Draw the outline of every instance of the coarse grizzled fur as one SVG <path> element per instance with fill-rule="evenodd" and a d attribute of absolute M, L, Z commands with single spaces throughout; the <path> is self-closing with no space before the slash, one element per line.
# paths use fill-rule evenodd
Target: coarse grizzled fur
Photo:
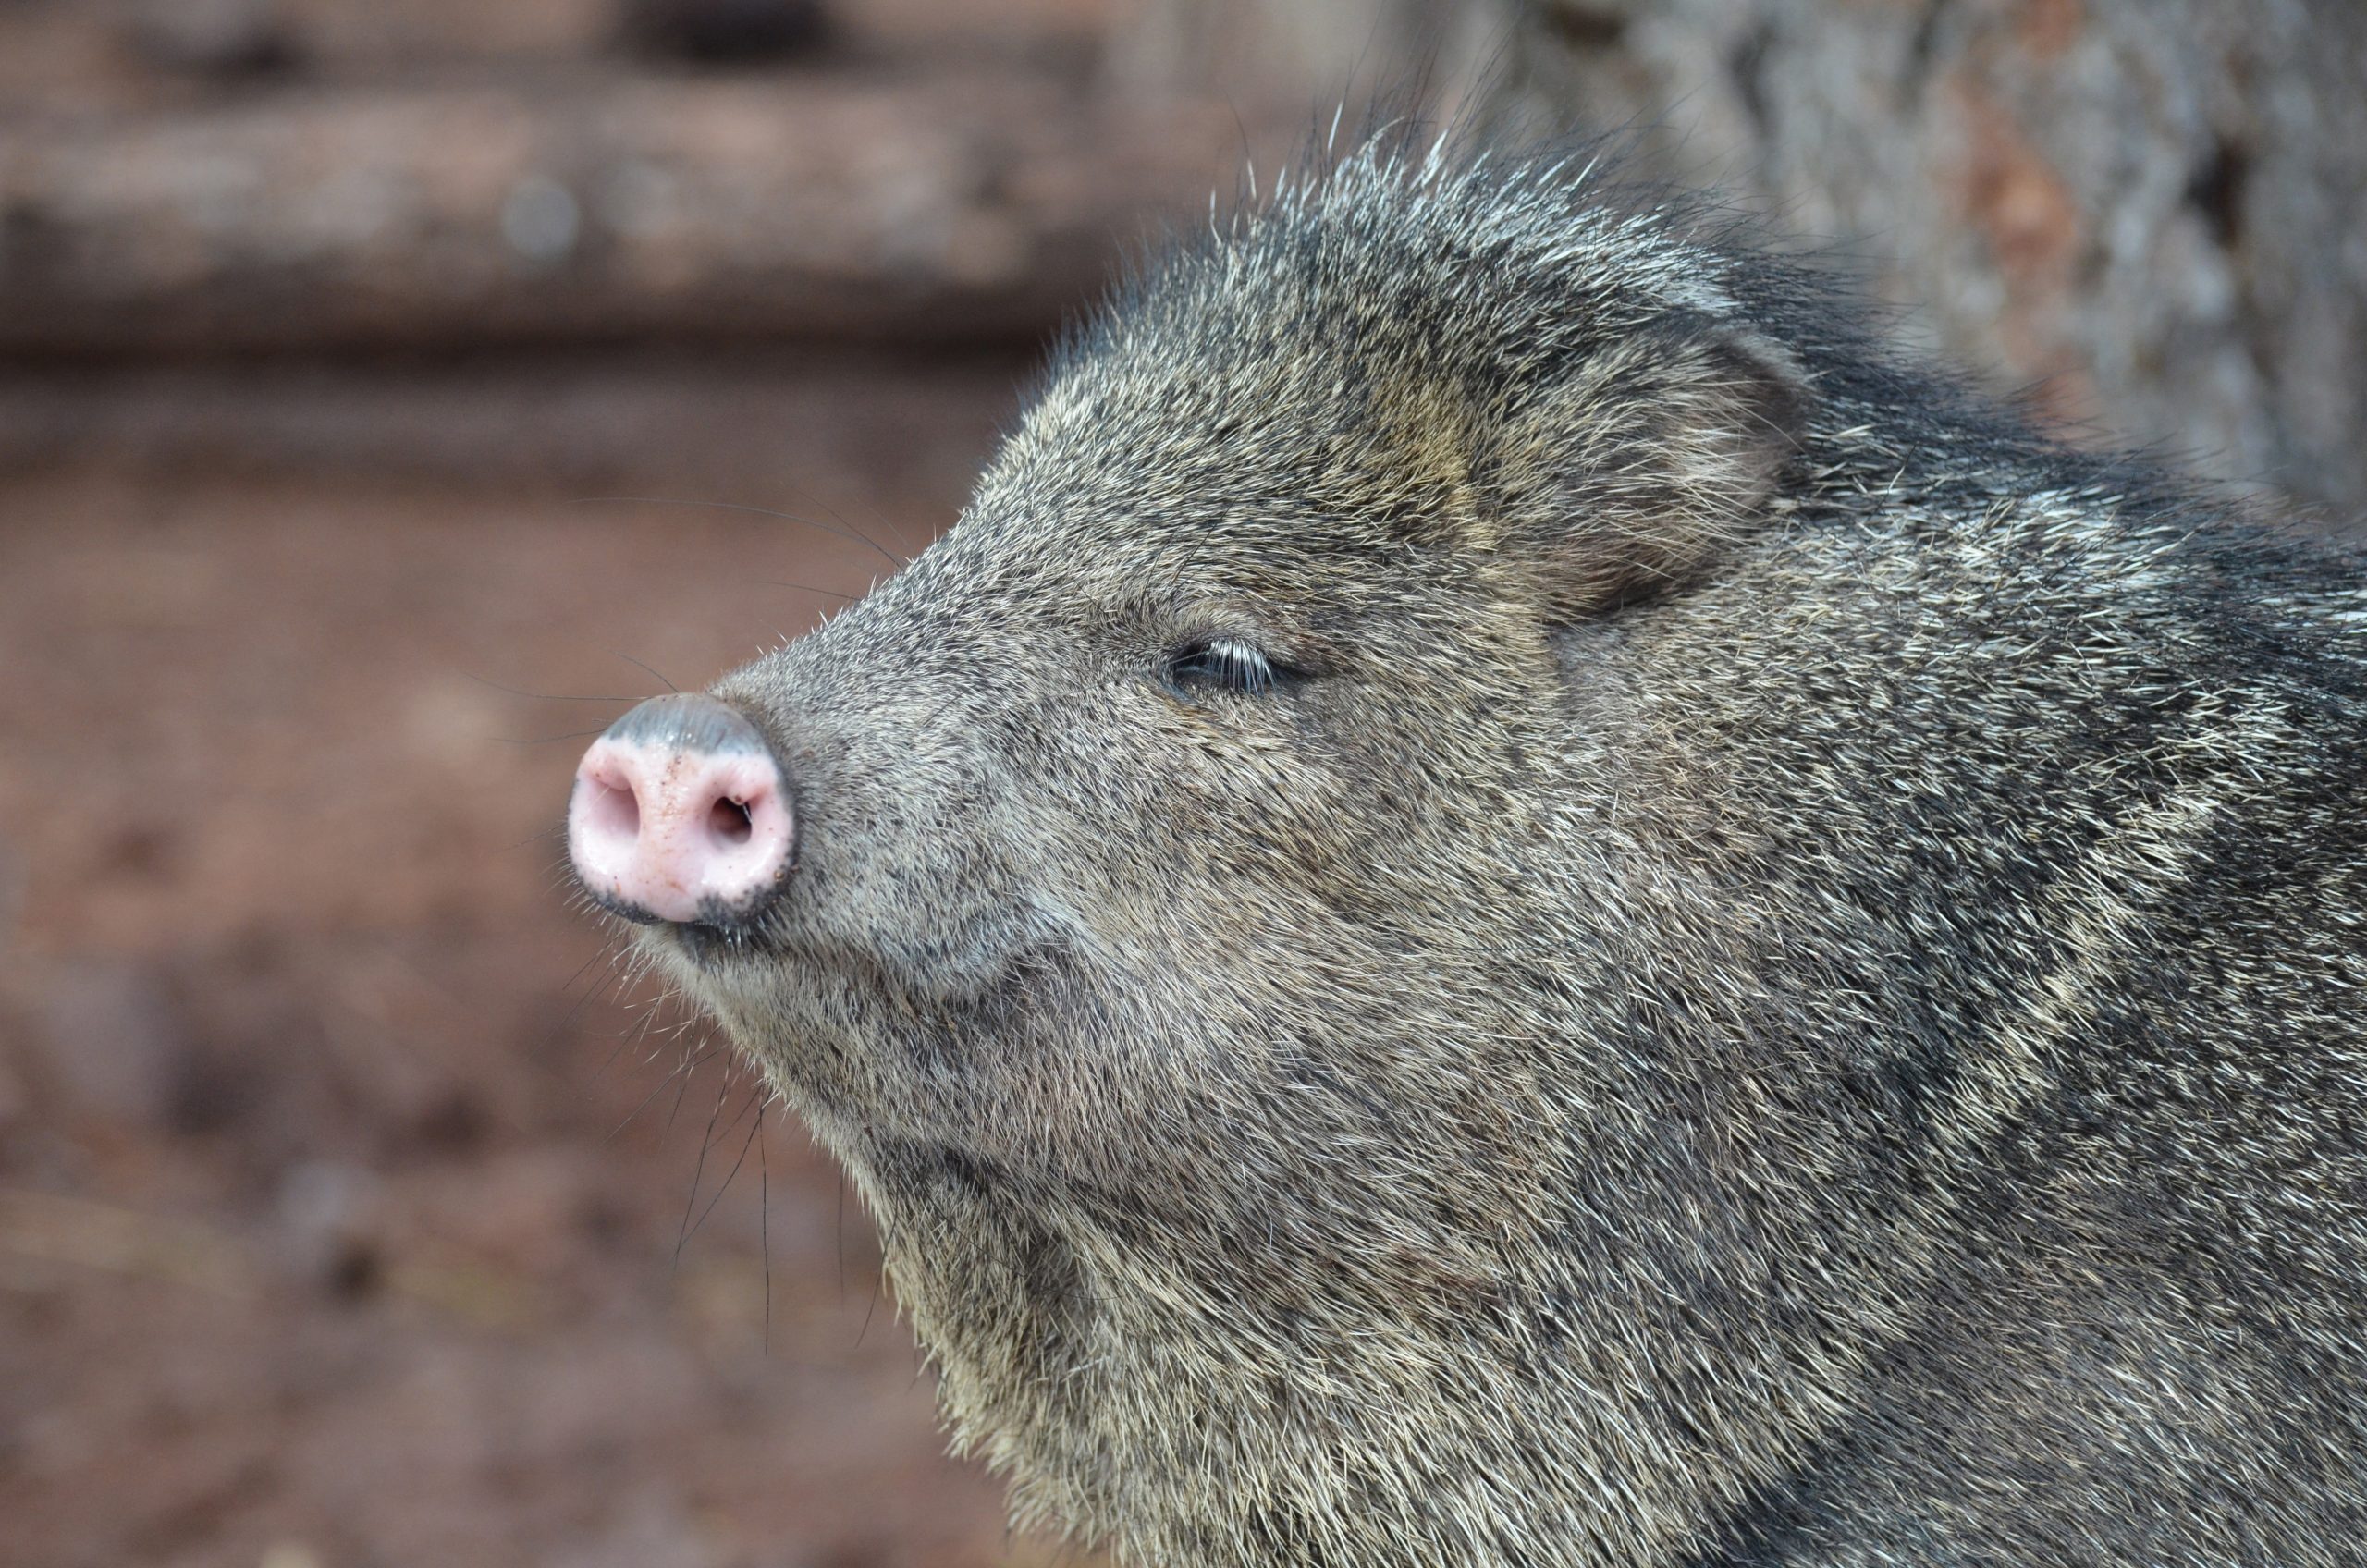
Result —
<path fill-rule="evenodd" d="M 1147 1568 L 1409 1565 L 2338 1563 L 2367 1555 L 2367 608 L 2357 567 L 2134 463 L 2071 452 L 1889 352 L 1816 272 L 1756 251 L 1737 227 L 1544 157 L 1440 157 L 1372 142 L 1154 264 L 1070 342 L 952 533 L 865 601 L 718 684 L 777 747 L 798 792 L 800 863 L 776 904 L 743 928 L 661 928 L 647 946 L 844 1162 L 878 1220 L 894 1290 L 936 1362 L 957 1444 L 1011 1476 L 1017 1508 Z"/>

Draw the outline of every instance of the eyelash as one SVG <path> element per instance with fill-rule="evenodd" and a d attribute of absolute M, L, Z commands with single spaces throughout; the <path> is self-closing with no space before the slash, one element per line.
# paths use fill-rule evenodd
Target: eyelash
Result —
<path fill-rule="evenodd" d="M 1184 695 L 1195 688 L 1218 690 L 1245 695 L 1264 695 L 1271 691 L 1283 674 L 1261 649 L 1238 638 L 1216 637 L 1187 647 L 1170 657 L 1165 675 L 1170 687 Z"/>

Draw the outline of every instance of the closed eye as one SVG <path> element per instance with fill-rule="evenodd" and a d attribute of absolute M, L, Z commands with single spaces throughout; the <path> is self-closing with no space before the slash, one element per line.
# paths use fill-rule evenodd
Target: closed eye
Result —
<path fill-rule="evenodd" d="M 1187 645 L 1171 655 L 1165 669 L 1167 684 L 1180 695 L 1194 696 L 1218 692 L 1260 696 L 1272 691 L 1286 671 L 1279 668 L 1261 649 L 1247 642 L 1234 637 L 1215 637 Z"/>

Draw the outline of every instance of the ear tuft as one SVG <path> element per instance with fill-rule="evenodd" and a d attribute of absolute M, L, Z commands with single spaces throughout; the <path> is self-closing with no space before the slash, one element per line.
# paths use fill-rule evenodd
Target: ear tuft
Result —
<path fill-rule="evenodd" d="M 1527 402 L 1498 433 L 1481 470 L 1496 510 L 1501 550 L 1533 563 L 1548 618 L 1564 622 L 1678 587 L 1701 576 L 1724 549 L 1764 520 L 1786 463 L 1801 441 L 1812 403 L 1809 378 L 1788 350 L 1767 337 L 1697 312 L 1679 312 L 1599 351 Z"/>

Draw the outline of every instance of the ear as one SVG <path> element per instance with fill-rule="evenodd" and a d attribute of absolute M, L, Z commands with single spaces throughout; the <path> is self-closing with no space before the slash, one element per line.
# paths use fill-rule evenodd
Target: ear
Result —
<path fill-rule="evenodd" d="M 1517 408 L 1498 432 L 1481 470 L 1495 509 L 1500 551 L 1531 569 L 1550 620 L 1564 622 L 1691 582 L 1765 517 L 1786 462 L 1799 443 L 1813 399 L 1808 377 L 1787 349 L 1754 333 L 1699 313 L 1680 311 L 1594 353 Z"/>

